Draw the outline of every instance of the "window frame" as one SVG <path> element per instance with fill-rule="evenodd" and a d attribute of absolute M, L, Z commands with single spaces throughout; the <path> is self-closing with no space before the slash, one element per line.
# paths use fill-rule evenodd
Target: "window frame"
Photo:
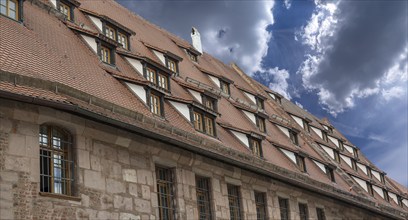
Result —
<path fill-rule="evenodd" d="M 217 137 L 216 126 L 216 117 L 205 111 L 196 107 L 192 106 L 190 108 L 190 121 L 196 131 L 203 133 L 212 137 Z M 199 122 L 202 126 L 202 128 L 196 126 L 200 125 L 196 123 L 196 115 L 199 115 L 201 119 Z M 209 126 L 209 125 L 208 121 L 211 121 L 213 127 Z M 212 132 L 208 129 L 212 128 Z"/>
<path fill-rule="evenodd" d="M 299 214 L 300 220 L 307 220 L 309 219 L 309 215 L 308 206 L 306 203 L 298 203 L 299 209 Z"/>
<path fill-rule="evenodd" d="M 210 178 L 196 175 L 195 177 L 196 183 L 196 197 L 197 201 L 198 219 L 201 220 L 209 220 L 213 219 L 212 212 L 212 206 L 211 187 L 211 180 Z M 204 198 L 204 205 L 200 204 L 199 195 L 202 195 Z M 199 187 L 200 180 L 204 181 L 204 187 Z M 204 206 L 205 212 L 204 214 L 200 214 L 202 213 L 200 207 L 200 206 Z"/>
<path fill-rule="evenodd" d="M 190 60 L 194 62 L 198 62 L 198 56 L 192 53 L 190 50 L 186 49 L 187 54 Z"/>
<path fill-rule="evenodd" d="M 166 67 L 173 72 L 177 74 L 179 73 L 178 62 L 178 61 L 167 56 L 165 56 L 165 59 Z M 174 65 L 174 69 L 169 65 L 172 64 Z"/>
<path fill-rule="evenodd" d="M 280 213 L 281 220 L 289 220 L 290 218 L 290 214 L 289 199 L 280 197 L 278 197 L 278 201 Z"/>
<path fill-rule="evenodd" d="M 265 192 L 254 191 L 255 204 L 256 208 L 256 216 L 257 216 L 256 220 L 264 220 L 268 219 L 267 210 L 267 196 Z"/>
<path fill-rule="evenodd" d="M 122 48 L 128 50 L 129 50 L 129 38 L 128 34 L 126 34 L 120 31 L 118 31 L 117 34 L 117 42 L 121 44 L 122 44 Z M 123 41 L 122 43 L 122 39 L 123 37 Z"/>
<path fill-rule="evenodd" d="M 323 130 L 321 130 L 322 136 L 322 140 L 326 141 L 324 142 L 329 142 L 328 137 L 327 131 Z"/>
<path fill-rule="evenodd" d="M 333 182 L 336 182 L 335 179 L 334 171 L 331 167 L 327 166 L 325 166 L 326 174 L 329 179 Z"/>
<path fill-rule="evenodd" d="M 302 122 L 303 120 L 303 126 L 304 130 L 308 132 L 309 134 L 310 132 L 310 125 L 308 121 L 307 123 L 307 121 L 303 119 Z"/>
<path fill-rule="evenodd" d="M 255 115 L 256 119 L 256 125 L 261 132 L 266 133 L 266 125 L 265 118 L 262 117 L 258 115 Z"/>
<path fill-rule="evenodd" d="M 253 155 L 254 155 L 260 158 L 264 158 L 263 157 L 262 140 L 249 136 L 248 137 L 249 143 L 249 147 Z"/>
<path fill-rule="evenodd" d="M 158 199 L 158 208 L 160 219 L 165 220 L 172 220 L 176 219 L 176 205 L 175 201 L 174 201 L 176 197 L 175 188 L 176 183 L 175 180 L 175 174 L 173 169 L 171 168 L 166 167 L 155 164 L 156 183 L 156 187 Z M 167 193 L 160 193 L 160 190 L 161 191 L 159 187 L 165 187 Z M 166 206 L 162 206 L 165 204 L 162 204 L 163 200 L 161 200 L 162 196 L 163 196 L 168 200 L 164 202 L 166 202 Z M 164 178 L 161 178 L 160 171 L 164 171 Z M 165 214 L 169 217 L 163 217 L 165 211 L 169 212 Z"/>
<path fill-rule="evenodd" d="M 143 66 L 143 75 L 146 80 L 151 84 L 158 88 L 159 90 L 163 90 L 167 92 L 171 91 L 170 90 L 170 78 L 168 74 L 164 72 L 159 70 L 152 65 L 148 64 L 149 63 L 144 63 Z M 160 78 L 158 77 L 161 77 L 166 80 L 164 86 L 162 86 L 162 82 Z M 154 73 L 152 78 L 150 72 Z"/>
<path fill-rule="evenodd" d="M 291 129 L 288 129 L 289 133 L 289 138 L 294 145 L 299 146 L 298 133 L 295 131 Z"/>
<path fill-rule="evenodd" d="M 71 133 L 64 129 L 58 126 L 48 124 L 40 125 L 39 133 L 40 173 L 40 192 L 45 193 L 49 193 L 58 195 L 73 196 L 74 194 L 74 189 L 73 189 L 75 181 L 74 169 L 75 165 L 74 154 L 73 137 Z M 55 178 L 56 174 L 55 173 L 58 168 L 54 168 L 56 159 L 60 161 L 61 170 L 60 168 L 61 174 L 59 178 L 61 182 L 60 188 L 61 192 L 56 192 Z M 48 175 L 44 173 L 45 169 L 43 163 L 48 160 Z M 45 186 L 45 181 L 47 178 L 47 185 L 52 189 L 48 190 L 44 190 Z M 55 145 L 56 143 L 61 146 L 58 148 L 64 148 L 66 149 L 55 149 Z M 59 159 L 54 156 L 58 155 L 66 159 Z M 61 135 L 61 137 L 57 137 L 57 133 Z M 42 133 L 45 129 L 46 134 Z M 43 152 L 47 152 L 46 156 Z M 62 144 L 67 145 L 64 147 L 62 145 Z"/>
<path fill-rule="evenodd" d="M 23 0 L 6 0 L 6 5 L 2 5 L 4 6 L 6 10 L 6 14 L 4 14 L 0 12 L 0 16 L 4 16 L 10 19 L 21 22 L 22 21 L 23 9 Z M 9 13 L 10 13 L 10 9 L 9 5 L 11 1 L 12 2 L 15 4 L 15 17 L 11 17 Z M 1 5 L 0 6 L 1 9 Z M 0 3 L 1 4 L 1 1 Z"/>
<path fill-rule="evenodd" d="M 165 116 L 164 111 L 164 95 L 150 88 L 148 88 L 146 93 L 147 97 L 146 98 L 148 107 L 151 113 L 158 116 L 163 117 Z M 160 98 L 159 99 L 159 114 L 156 113 L 152 111 L 152 107 L 151 98 L 152 96 Z"/>
<path fill-rule="evenodd" d="M 298 154 L 296 154 L 296 163 L 298 167 L 301 171 L 305 173 L 307 172 L 305 160 L 305 157 L 302 156 Z"/>
<path fill-rule="evenodd" d="M 230 84 L 227 82 L 221 79 L 219 79 L 220 84 L 220 88 L 222 92 L 226 94 L 231 95 L 230 92 Z"/>
<path fill-rule="evenodd" d="M 204 94 L 201 94 L 202 102 L 203 106 L 204 106 L 208 109 L 215 111 L 217 111 L 218 110 L 217 105 L 217 99 L 214 98 Z M 212 107 L 208 105 L 207 104 L 207 103 L 211 103 Z"/>
<path fill-rule="evenodd" d="M 255 96 L 256 103 L 255 103 L 258 108 L 259 109 L 264 110 L 264 100 L 261 98 L 257 96 Z"/>
<path fill-rule="evenodd" d="M 317 220 L 326 220 L 326 218 L 325 213 L 323 208 L 317 207 L 316 208 L 316 214 Z"/>
<path fill-rule="evenodd" d="M 61 0 L 57 0 L 57 2 L 56 9 L 61 13 L 66 16 L 67 20 L 72 21 L 73 23 L 74 19 L 74 5 L 72 4 L 68 1 Z M 61 5 L 65 6 L 69 9 L 68 11 L 68 15 L 64 14 L 60 9 Z"/>
<path fill-rule="evenodd" d="M 241 220 L 243 215 L 242 210 L 241 203 L 240 187 L 235 185 L 229 184 L 227 184 L 228 198 L 229 207 L 230 215 L 230 220 Z"/>

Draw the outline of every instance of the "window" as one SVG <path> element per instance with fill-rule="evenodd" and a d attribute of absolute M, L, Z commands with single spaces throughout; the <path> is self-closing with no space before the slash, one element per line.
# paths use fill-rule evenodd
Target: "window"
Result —
<path fill-rule="evenodd" d="M 193 116 L 192 120 L 195 129 L 201 132 L 203 132 L 211 136 L 215 136 L 215 129 L 214 118 L 207 114 L 201 111 L 199 111 L 193 110 Z"/>
<path fill-rule="evenodd" d="M 334 172 L 333 169 L 327 166 L 325 167 L 326 171 L 326 174 L 331 181 L 334 182 L 335 182 Z"/>
<path fill-rule="evenodd" d="M 397 200 L 399 201 L 397 201 L 399 206 L 403 207 L 404 206 L 403 203 L 403 198 L 399 195 L 397 195 Z"/>
<path fill-rule="evenodd" d="M 257 115 L 256 116 L 256 124 L 260 131 L 262 132 L 266 132 L 265 123 L 265 119 Z"/>
<path fill-rule="evenodd" d="M 206 134 L 213 136 L 214 136 L 214 121 L 213 119 L 206 116 L 205 117 L 205 130 Z"/>
<path fill-rule="evenodd" d="M 196 130 L 203 131 L 203 117 L 201 113 L 195 112 L 193 113 L 194 117 L 194 127 Z"/>
<path fill-rule="evenodd" d="M 355 148 L 353 148 L 353 154 L 355 158 L 358 158 L 358 150 Z"/>
<path fill-rule="evenodd" d="M 151 92 L 150 97 L 150 109 L 152 113 L 157 115 L 162 116 L 161 101 L 161 97 L 155 94 L 152 94 Z"/>
<path fill-rule="evenodd" d="M 187 53 L 190 59 L 191 60 L 195 62 L 197 62 L 197 56 L 188 50 L 187 49 Z"/>
<path fill-rule="evenodd" d="M 367 182 L 366 183 L 367 189 L 369 194 L 372 196 L 374 196 L 373 188 L 371 183 Z"/>
<path fill-rule="evenodd" d="M 317 216 L 317 220 L 325 220 L 326 218 L 325 219 L 325 214 L 324 209 L 320 208 L 316 208 Z"/>
<path fill-rule="evenodd" d="M 296 162 L 299 168 L 302 172 L 306 172 L 306 168 L 305 161 L 304 157 L 300 156 L 301 155 L 296 155 Z"/>
<path fill-rule="evenodd" d="M 288 199 L 283 198 L 279 197 L 278 200 L 279 200 L 279 204 L 281 220 L 287 220 L 291 219 L 289 217 L 289 203 Z"/>
<path fill-rule="evenodd" d="M 19 16 L 18 12 L 19 8 L 19 4 L 18 0 L 0 0 L 0 14 L 4 15 L 15 20 L 19 20 Z"/>
<path fill-rule="evenodd" d="M 389 198 L 389 196 L 387 190 L 383 189 L 383 193 L 384 199 L 385 200 L 388 202 L 390 201 Z"/>
<path fill-rule="evenodd" d="M 220 80 L 220 87 L 222 91 L 223 92 L 229 95 L 230 95 L 230 91 L 229 84 L 227 82 Z"/>
<path fill-rule="evenodd" d="M 241 207 L 240 202 L 239 187 L 237 186 L 228 184 L 227 186 L 228 192 L 228 197 L 230 213 L 230 219 L 233 220 L 240 220 L 241 218 Z"/>
<path fill-rule="evenodd" d="M 261 140 L 256 139 L 252 138 L 248 139 L 250 140 L 250 149 L 251 149 L 253 154 L 259 157 L 263 157 L 262 149 L 261 144 Z"/>
<path fill-rule="evenodd" d="M 101 46 L 100 52 L 101 58 L 102 61 L 109 64 L 113 64 L 111 54 L 111 49 L 108 48 L 104 46 Z"/>
<path fill-rule="evenodd" d="M 352 166 L 353 170 L 357 171 L 358 169 L 356 161 L 353 159 L 351 159 Z"/>
<path fill-rule="evenodd" d="M 39 139 L 40 147 L 40 191 L 43 192 L 61 194 L 68 195 L 72 195 L 73 173 L 73 167 L 74 165 L 72 151 L 72 138 L 69 133 L 57 127 L 46 125 L 41 125 Z"/>
<path fill-rule="evenodd" d="M 303 126 L 304 130 L 310 133 L 310 127 L 309 123 L 305 120 L 303 120 Z"/>
<path fill-rule="evenodd" d="M 256 104 L 258 108 L 259 109 L 263 110 L 264 108 L 264 100 L 258 97 L 256 97 Z"/>
<path fill-rule="evenodd" d="M 196 187 L 197 203 L 199 218 L 199 220 L 208 220 L 212 219 L 211 214 L 210 192 L 209 183 L 209 178 L 207 178 L 196 176 Z"/>
<path fill-rule="evenodd" d="M 337 163 L 341 163 L 340 156 L 339 152 L 336 150 L 333 151 L 334 153 L 335 160 Z"/>
<path fill-rule="evenodd" d="M 322 133 L 322 139 L 326 142 L 328 142 L 328 138 L 327 133 L 326 131 L 321 131 Z"/>
<path fill-rule="evenodd" d="M 344 146 L 342 141 L 338 140 L 338 144 L 341 151 L 344 151 Z"/>
<path fill-rule="evenodd" d="M 381 181 L 384 185 L 385 183 L 385 178 L 383 173 L 381 173 L 380 176 Z"/>
<path fill-rule="evenodd" d="M 70 7 L 66 4 L 65 4 L 60 1 L 58 5 L 58 10 L 67 17 L 68 20 L 71 20 L 71 7 Z"/>
<path fill-rule="evenodd" d="M 291 142 L 296 145 L 300 144 L 298 142 L 298 140 L 297 133 L 295 131 L 291 130 L 289 130 L 289 134 Z"/>
<path fill-rule="evenodd" d="M 116 30 L 114 28 L 107 25 L 105 25 L 105 36 L 113 40 L 116 40 Z"/>
<path fill-rule="evenodd" d="M 205 107 L 212 110 L 216 110 L 216 101 L 215 99 L 210 97 L 206 95 L 202 95 L 202 101 Z"/>
<path fill-rule="evenodd" d="M 167 58 L 167 67 L 172 71 L 177 73 L 178 71 L 177 65 L 176 61 L 171 59 Z"/>
<path fill-rule="evenodd" d="M 158 204 L 160 219 L 163 220 L 171 220 L 175 219 L 174 199 L 173 178 L 173 173 L 171 169 L 156 166 L 156 174 L 157 186 L 158 200 Z"/>
<path fill-rule="evenodd" d="M 128 43 L 128 39 L 127 35 L 120 32 L 118 32 L 118 43 L 122 44 L 122 48 L 123 48 L 127 50 L 129 49 Z"/>
<path fill-rule="evenodd" d="M 156 71 L 152 69 L 147 67 L 146 70 L 146 79 L 151 82 L 155 84 L 156 84 Z"/>
<path fill-rule="evenodd" d="M 257 217 L 257 220 L 265 220 L 267 219 L 266 210 L 266 193 L 261 192 L 257 192 L 255 191 L 254 193 L 255 197 L 255 201 Z"/>
<path fill-rule="evenodd" d="M 162 74 L 158 74 L 158 86 L 164 89 L 168 90 L 168 80 L 167 76 L 166 76 Z"/>
<path fill-rule="evenodd" d="M 307 204 L 301 203 L 299 203 L 299 210 L 300 220 L 307 220 L 309 219 L 308 212 L 308 208 Z"/>

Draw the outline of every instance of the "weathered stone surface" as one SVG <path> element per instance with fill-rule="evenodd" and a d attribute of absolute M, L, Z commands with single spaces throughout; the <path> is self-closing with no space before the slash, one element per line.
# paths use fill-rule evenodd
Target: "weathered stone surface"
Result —
<path fill-rule="evenodd" d="M 121 220 L 139 220 L 141 219 L 139 215 L 135 215 L 130 213 L 120 213 L 119 218 Z"/>
<path fill-rule="evenodd" d="M 115 195 L 114 198 L 114 208 L 117 209 L 131 211 L 133 210 L 133 199 L 129 197 L 124 197 L 117 195 Z"/>
<path fill-rule="evenodd" d="M 88 170 L 85 170 L 84 173 L 84 186 L 87 187 L 99 190 L 105 190 L 106 188 L 105 179 L 100 172 Z"/>
<path fill-rule="evenodd" d="M 124 193 L 126 189 L 125 188 L 125 184 L 123 182 L 113 179 L 108 179 L 110 178 L 106 179 L 106 188 L 108 193 Z"/>
<path fill-rule="evenodd" d="M 123 175 L 123 179 L 124 181 L 137 183 L 137 177 L 136 170 L 134 169 L 123 169 L 122 171 Z"/>
<path fill-rule="evenodd" d="M 89 152 L 85 150 L 78 149 L 78 158 L 77 156 L 78 160 L 78 166 L 85 169 L 90 169 L 90 161 Z"/>
<path fill-rule="evenodd" d="M 134 198 L 134 207 L 135 211 L 142 213 L 149 213 L 151 212 L 151 208 L 150 201 L 142 199 L 136 198 Z"/>

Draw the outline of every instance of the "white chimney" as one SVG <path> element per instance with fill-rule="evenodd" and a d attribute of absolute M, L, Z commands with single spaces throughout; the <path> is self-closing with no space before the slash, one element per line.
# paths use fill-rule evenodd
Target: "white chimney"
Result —
<path fill-rule="evenodd" d="M 203 52 L 202 49 L 201 39 L 200 34 L 196 28 L 194 27 L 192 27 L 191 35 L 193 47 L 198 51 L 201 53 Z"/>

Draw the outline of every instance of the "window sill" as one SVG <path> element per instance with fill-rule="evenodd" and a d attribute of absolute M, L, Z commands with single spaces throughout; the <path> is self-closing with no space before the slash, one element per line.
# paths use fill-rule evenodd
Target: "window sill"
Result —
<path fill-rule="evenodd" d="M 61 199 L 76 201 L 81 201 L 81 198 L 79 197 L 70 196 L 61 194 L 50 193 L 44 192 L 39 192 L 40 197 L 41 196 L 54 198 Z"/>

